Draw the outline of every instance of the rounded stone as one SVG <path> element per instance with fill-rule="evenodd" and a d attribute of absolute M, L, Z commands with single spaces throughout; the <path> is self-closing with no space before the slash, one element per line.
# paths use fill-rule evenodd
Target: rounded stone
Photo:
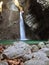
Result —
<path fill-rule="evenodd" d="M 45 42 L 39 42 L 38 47 L 41 48 L 45 48 L 47 46 L 43 43 Z"/>
<path fill-rule="evenodd" d="M 30 47 L 32 47 L 31 51 L 33 52 L 37 52 L 39 49 L 37 45 L 33 45 Z"/>

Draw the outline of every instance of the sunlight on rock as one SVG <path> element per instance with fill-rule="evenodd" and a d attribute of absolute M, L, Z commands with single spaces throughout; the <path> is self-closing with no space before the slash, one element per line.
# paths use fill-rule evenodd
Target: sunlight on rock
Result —
<path fill-rule="evenodd" d="M 0 12 L 2 12 L 2 8 L 3 2 L 2 0 L 0 3 Z"/>

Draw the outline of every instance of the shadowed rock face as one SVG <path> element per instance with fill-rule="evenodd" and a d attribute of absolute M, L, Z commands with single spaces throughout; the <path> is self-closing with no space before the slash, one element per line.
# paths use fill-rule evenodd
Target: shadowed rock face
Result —
<path fill-rule="evenodd" d="M 26 2 L 26 0 L 18 0 L 21 6 L 24 7 Z"/>
<path fill-rule="evenodd" d="M 46 3 L 44 7 L 44 3 L 42 6 L 42 2 L 40 3 L 41 2 L 37 2 L 37 0 L 33 1 L 35 0 L 29 0 L 28 4 L 27 2 L 28 6 L 26 6 L 25 17 L 25 21 L 30 28 L 32 30 L 33 34 L 32 35 L 36 34 L 35 35 L 35 39 L 46 40 L 49 38 L 49 4 L 46 5 Z M 46 0 L 42 1 L 44 2 Z M 47 0 L 47 2 L 48 2 L 48 1 Z M 48 6 L 48 7 L 47 8 L 47 6 Z M 29 17 L 29 15 L 30 15 L 30 16 Z M 30 17 L 31 17 L 31 18 L 30 19 Z M 29 19 L 29 20 L 28 21 L 28 19 Z M 27 23 L 27 22 L 28 22 L 29 23 Z M 35 25 L 36 24 L 38 25 Z M 32 37 L 32 39 L 33 39 L 33 38 Z"/>

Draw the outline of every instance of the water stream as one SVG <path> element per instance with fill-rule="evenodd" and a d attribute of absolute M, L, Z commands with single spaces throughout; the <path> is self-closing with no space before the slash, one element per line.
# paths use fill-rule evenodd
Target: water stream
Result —
<path fill-rule="evenodd" d="M 21 10 L 20 12 L 20 40 L 26 40 L 25 30 L 23 17 L 22 16 L 23 14 Z"/>
<path fill-rule="evenodd" d="M 26 39 L 25 30 L 24 24 L 23 15 L 22 17 L 23 13 L 24 12 L 20 11 L 20 40 L 28 40 Z M 12 12 L 13 11 L 18 11 L 18 8 L 11 2 L 12 3 L 8 3 L 8 8 L 12 11 L 10 13 L 9 20 L 11 20 Z"/>

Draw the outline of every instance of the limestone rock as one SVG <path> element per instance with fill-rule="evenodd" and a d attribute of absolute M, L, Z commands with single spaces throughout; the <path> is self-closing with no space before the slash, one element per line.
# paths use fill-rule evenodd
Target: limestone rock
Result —
<path fill-rule="evenodd" d="M 45 48 L 46 47 L 44 43 L 45 42 L 40 42 L 38 45 L 39 48 Z"/>
<path fill-rule="evenodd" d="M 24 7 L 25 5 L 25 0 L 18 0 L 20 4 L 20 6 Z"/>
<path fill-rule="evenodd" d="M 45 53 L 46 53 L 46 54 L 49 58 L 49 48 L 43 48 L 39 51 L 41 51 Z"/>
<path fill-rule="evenodd" d="M 22 57 L 26 54 L 31 54 L 31 49 L 29 48 L 31 48 L 28 44 L 21 42 L 17 42 L 19 43 L 14 43 L 14 45 L 9 47 L 8 48 L 4 50 L 3 55 L 5 55 L 9 58 L 13 58 Z"/>
<path fill-rule="evenodd" d="M 46 47 L 49 48 L 49 44 L 46 44 Z"/>
<path fill-rule="evenodd" d="M 8 65 L 8 63 L 4 61 L 2 61 L 1 60 L 0 65 Z"/>
<path fill-rule="evenodd" d="M 32 52 L 37 52 L 39 49 L 37 45 L 33 45 L 30 47 L 32 47 L 31 51 L 32 49 Z"/>
<path fill-rule="evenodd" d="M 1 53 L 0 56 L 0 60 L 4 58 L 3 57 Z"/>
<path fill-rule="evenodd" d="M 49 0 L 38 0 L 36 1 L 42 5 L 44 9 L 48 7 L 49 5 Z"/>
<path fill-rule="evenodd" d="M 7 40 L 11 39 L 13 40 L 14 39 L 19 39 L 19 22 L 20 16 L 19 18 L 20 13 L 19 15 L 19 10 L 15 7 L 14 7 L 15 6 L 11 4 L 11 0 L 2 0 L 4 2 L 3 6 L 3 10 L 2 15 L 1 13 L 2 18 L 0 22 L 0 33 L 1 31 L 0 35 L 0 39 L 4 40 L 7 39 L 5 40 L 9 39 Z M 8 5 L 8 3 L 9 3 L 9 4 Z M 12 9 L 13 8 L 13 11 Z M 15 12 L 15 10 L 16 10 L 16 11 Z M 1 1 L 1 0 L 0 0 L 0 1 Z"/>
<path fill-rule="evenodd" d="M 34 22 L 36 21 L 36 18 L 35 15 L 32 16 L 32 15 L 28 13 L 27 15 L 26 14 L 24 18 L 25 18 L 25 22 L 33 30 L 37 29 L 38 26 L 38 24 Z M 34 23 L 35 23 L 35 24 Z"/>
<path fill-rule="evenodd" d="M 49 65 L 49 60 L 45 61 L 45 64 L 48 65 Z"/>
<path fill-rule="evenodd" d="M 28 60 L 32 59 L 33 55 L 31 54 L 25 54 L 23 58 L 26 60 Z"/>
<path fill-rule="evenodd" d="M 32 56 L 37 59 L 41 60 L 45 60 L 44 61 L 49 59 L 47 58 L 45 53 L 40 51 L 32 53 Z"/>
<path fill-rule="evenodd" d="M 33 59 L 30 60 L 25 62 L 24 65 L 45 65 L 45 62 L 42 60 L 31 60 Z"/>

